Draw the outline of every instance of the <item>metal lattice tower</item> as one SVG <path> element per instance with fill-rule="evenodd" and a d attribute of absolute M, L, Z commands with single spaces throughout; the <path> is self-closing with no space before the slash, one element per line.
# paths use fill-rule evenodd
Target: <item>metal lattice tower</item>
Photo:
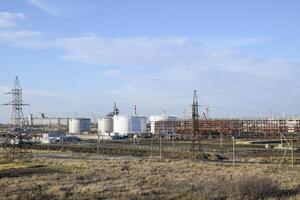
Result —
<path fill-rule="evenodd" d="M 15 128 L 20 128 L 24 126 L 25 125 L 24 120 L 23 107 L 25 106 L 29 106 L 28 104 L 24 104 L 23 102 L 22 93 L 22 89 L 19 80 L 18 76 L 16 76 L 14 84 L 14 87 L 10 90 L 12 91 L 5 93 L 11 95 L 12 99 L 11 102 L 4 104 L 4 105 L 8 106 L 12 106 L 11 121 L 12 126 Z"/>
<path fill-rule="evenodd" d="M 197 95 L 197 91 L 195 89 L 194 92 L 193 98 L 192 111 L 192 139 L 191 150 L 194 151 L 195 149 L 195 143 L 197 134 L 197 130 L 199 121 L 199 115 L 198 111 L 199 107 Z"/>
<path fill-rule="evenodd" d="M 16 76 L 13 88 L 9 92 L 5 93 L 11 95 L 11 101 L 3 105 L 7 106 L 11 106 L 12 110 L 11 111 L 11 128 L 5 135 L 5 149 L 4 155 L 5 159 L 16 160 L 21 160 L 25 158 L 31 158 L 32 154 L 25 146 L 29 143 L 30 135 L 26 126 L 24 118 L 23 109 L 24 106 L 29 106 L 29 104 L 23 103 L 22 93 L 22 89 L 20 84 L 18 76 Z"/>

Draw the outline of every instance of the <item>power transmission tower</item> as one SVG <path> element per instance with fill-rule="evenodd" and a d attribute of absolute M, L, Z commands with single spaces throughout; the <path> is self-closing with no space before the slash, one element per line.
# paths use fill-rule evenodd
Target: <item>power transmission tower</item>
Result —
<path fill-rule="evenodd" d="M 199 117 L 198 110 L 199 106 L 197 96 L 197 92 L 198 91 L 194 90 L 193 100 L 192 109 L 192 136 L 191 151 L 194 151 L 195 149 L 196 133 L 197 135 L 198 129 Z"/>
<path fill-rule="evenodd" d="M 12 110 L 11 115 L 11 119 L 10 130 L 6 131 L 4 139 L 4 159 L 10 160 L 15 161 L 13 160 L 18 160 L 18 161 L 32 157 L 32 154 L 26 146 L 29 144 L 30 135 L 29 130 L 25 122 L 23 112 L 23 106 L 29 106 L 29 104 L 23 103 L 23 94 L 21 86 L 19 81 L 18 76 L 16 76 L 13 88 L 9 92 L 5 93 L 11 95 L 11 101 L 3 105 L 7 106 L 11 106 Z"/>

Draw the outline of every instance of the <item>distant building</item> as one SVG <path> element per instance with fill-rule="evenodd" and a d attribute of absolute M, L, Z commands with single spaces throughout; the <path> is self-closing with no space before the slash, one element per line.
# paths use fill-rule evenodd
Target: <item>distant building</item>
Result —
<path fill-rule="evenodd" d="M 66 137 L 66 134 L 65 133 L 55 132 L 49 132 L 51 133 L 46 133 L 42 134 L 42 137 L 40 138 L 40 142 L 45 144 L 56 143 L 57 143 Z"/>
<path fill-rule="evenodd" d="M 178 119 L 176 116 L 170 116 L 164 113 L 161 115 L 152 115 L 149 117 L 150 125 L 150 132 L 153 134 L 164 134 L 171 133 L 175 131 L 175 122 L 179 120 Z M 160 122 L 164 122 L 165 123 L 160 123 Z"/>
<path fill-rule="evenodd" d="M 28 125 L 32 126 L 43 127 L 53 127 L 64 126 L 68 126 L 69 124 L 69 118 L 51 117 L 46 117 L 43 113 L 39 115 L 41 116 L 35 117 L 31 114 L 28 117 Z"/>

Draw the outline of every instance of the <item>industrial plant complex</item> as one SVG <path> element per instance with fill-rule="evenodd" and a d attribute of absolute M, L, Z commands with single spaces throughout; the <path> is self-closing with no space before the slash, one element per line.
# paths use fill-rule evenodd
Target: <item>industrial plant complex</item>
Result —
<path fill-rule="evenodd" d="M 180 118 L 176 116 L 168 115 L 164 110 L 163 114 L 146 116 L 137 114 L 135 105 L 134 107 L 134 114 L 127 115 L 122 113 L 115 102 L 112 107 L 112 111 L 96 120 L 94 116 L 93 122 L 90 118 L 72 117 L 49 117 L 44 112 L 37 115 L 31 114 L 24 118 L 23 107 L 29 105 L 23 102 L 22 93 L 22 89 L 18 77 L 16 77 L 14 86 L 7 94 L 11 95 L 11 101 L 2 105 L 11 107 L 12 112 L 10 124 L 1 124 L 1 130 L 0 134 L 1 144 L 5 153 L 1 155 L 10 159 L 19 159 L 19 160 L 32 157 L 31 149 L 68 149 L 73 151 L 94 152 L 121 152 L 132 155 L 141 152 L 152 155 L 159 153 L 160 159 L 164 153 L 166 157 L 174 156 L 173 152 L 180 153 L 174 158 L 189 157 L 195 154 L 204 158 L 232 159 L 234 164 L 237 155 L 253 154 L 253 151 L 258 151 L 263 154 L 269 154 L 282 157 L 280 164 L 281 165 L 287 155 L 287 151 L 291 151 L 292 166 L 297 161 L 295 157 L 299 150 L 293 146 L 294 142 L 297 143 L 300 133 L 300 119 L 296 118 L 276 118 L 269 116 L 265 118 L 247 119 L 225 119 L 209 118 L 207 112 L 200 116 L 197 92 L 195 89 L 194 91 L 190 117 Z M 229 144 L 233 141 L 233 147 Z"/>
<path fill-rule="evenodd" d="M 11 90 L 12 102 L 2 105 L 8 105 L 12 106 L 13 113 L 12 118 L 12 124 L 19 126 L 30 127 L 35 139 L 46 137 L 45 134 L 56 135 L 57 138 L 61 137 L 61 132 L 65 135 L 75 135 L 79 137 L 82 135 L 95 135 L 100 140 L 113 140 L 126 139 L 136 137 L 166 136 L 170 137 L 187 138 L 203 138 L 222 135 L 223 137 L 250 138 L 263 139 L 280 138 L 282 134 L 295 136 L 300 134 L 300 119 L 296 118 L 278 118 L 270 117 L 255 119 L 217 119 L 209 118 L 203 112 L 203 117 L 198 115 L 198 104 L 196 91 L 194 91 L 194 100 L 192 108 L 191 116 L 185 119 L 180 118 L 176 116 L 170 116 L 165 111 L 159 115 L 144 116 L 136 114 L 136 105 L 134 114 L 129 115 L 121 114 L 115 102 L 111 112 L 97 120 L 97 124 L 93 124 L 89 118 L 49 117 L 44 113 L 36 115 L 29 114 L 28 118 L 24 117 L 22 107 L 28 105 L 23 103 L 21 90 L 18 77 L 16 77 L 14 88 Z M 38 140 L 42 142 L 50 140 Z M 7 127 L 4 123 L 3 127 Z"/>
<path fill-rule="evenodd" d="M 300 85 L 298 79 L 300 72 L 300 0 L 280 1 L 264 0 L 232 1 L 178 0 L 22 0 L 0 0 L 0 200 L 253 200 L 300 200 Z"/>

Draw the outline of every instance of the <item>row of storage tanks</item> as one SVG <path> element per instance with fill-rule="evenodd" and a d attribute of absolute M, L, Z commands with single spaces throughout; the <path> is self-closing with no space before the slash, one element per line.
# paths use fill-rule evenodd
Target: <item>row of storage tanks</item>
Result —
<path fill-rule="evenodd" d="M 147 119 L 145 116 L 135 115 L 115 115 L 103 117 L 98 119 L 98 132 L 103 139 L 111 139 L 110 136 L 120 136 L 125 137 L 131 134 L 135 134 L 133 135 L 147 133 Z M 90 119 L 86 118 L 69 118 L 69 133 L 74 133 L 78 134 L 83 132 L 90 131 L 90 123 L 91 125 Z M 160 115 L 153 115 L 149 117 L 150 127 L 150 133 L 155 134 L 156 126 L 156 122 L 161 121 L 175 121 L 179 119 L 175 116 L 171 116 L 164 114 Z"/>
<path fill-rule="evenodd" d="M 125 137 L 129 135 L 130 134 L 135 134 L 146 133 L 147 131 L 147 118 L 143 116 L 133 115 L 124 116 L 120 115 L 116 115 L 112 116 L 108 116 L 98 119 L 98 132 L 102 138 L 103 139 L 110 139 L 111 136 L 118 136 Z"/>
<path fill-rule="evenodd" d="M 120 115 L 110 115 L 98 119 L 98 133 L 105 138 L 110 139 L 109 137 L 114 135 L 121 136 L 127 136 L 130 134 L 140 134 L 147 133 L 147 119 L 145 116 L 135 115 Z M 34 117 L 31 113 L 28 120 L 30 125 L 37 126 L 69 126 L 69 133 L 74 134 L 79 134 L 91 131 L 91 120 L 88 118 L 65 118 L 45 117 L 44 115 L 40 117 Z M 166 114 L 160 115 L 153 115 L 149 117 L 150 127 L 150 132 L 155 135 L 155 126 L 157 121 L 173 121 L 178 119 L 175 117 L 166 115 Z"/>

